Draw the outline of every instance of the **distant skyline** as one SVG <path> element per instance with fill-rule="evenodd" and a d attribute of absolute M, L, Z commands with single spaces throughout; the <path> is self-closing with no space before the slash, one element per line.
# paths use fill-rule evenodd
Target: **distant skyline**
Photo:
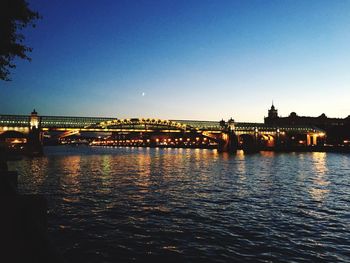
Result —
<path fill-rule="evenodd" d="M 146 117 L 176 119 L 220 120 L 232 117 L 237 121 L 262 122 L 273 99 L 280 116 L 287 116 L 293 111 L 302 116 L 318 116 L 325 112 L 326 116 L 343 118 L 350 115 L 350 1 L 204 1 L 150 1 L 114 1 L 28 0 L 32 9 L 39 12 L 44 18 L 37 22 L 37 27 L 25 29 L 26 44 L 34 49 L 30 55 L 32 62 L 16 60 L 17 68 L 11 71 L 12 82 L 0 82 L 0 114 L 29 114 L 34 107 L 42 115 L 96 116 L 121 118 Z"/>

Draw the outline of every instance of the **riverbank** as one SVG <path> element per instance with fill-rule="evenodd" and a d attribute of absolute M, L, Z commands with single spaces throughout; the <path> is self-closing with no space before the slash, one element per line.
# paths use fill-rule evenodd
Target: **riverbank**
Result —
<path fill-rule="evenodd" d="M 0 209 L 1 213 L 0 222 L 0 241 L 1 245 L 0 262 L 13 262 L 17 263 L 28 262 L 49 262 L 62 263 L 63 259 L 52 244 L 47 234 L 47 200 L 43 195 L 33 194 L 19 194 L 17 191 L 18 177 L 18 173 L 13 171 L 7 171 L 7 166 L 3 165 L 0 174 Z"/>

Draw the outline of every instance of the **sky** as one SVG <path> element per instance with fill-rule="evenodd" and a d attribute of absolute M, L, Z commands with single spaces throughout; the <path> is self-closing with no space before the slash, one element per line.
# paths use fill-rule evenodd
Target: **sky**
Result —
<path fill-rule="evenodd" d="M 17 68 L 11 71 L 12 82 L 0 81 L 0 114 L 29 114 L 34 107 L 40 115 L 81 116 L 94 116 L 124 118 L 145 117 L 168 119 L 217 120 L 232 118 L 241 122 L 262 122 L 273 100 L 280 116 L 287 116 L 293 111 L 302 116 L 318 116 L 324 113 L 330 117 L 347 117 L 350 113 L 350 1 L 294 0 L 287 1 L 219 0 L 161 0 L 133 1 L 101 0 L 97 1 L 75 0 L 28 0 L 30 7 L 42 15 L 35 28 L 28 28 L 24 30 L 26 44 L 34 49 L 30 54 L 31 62 L 16 59 Z"/>

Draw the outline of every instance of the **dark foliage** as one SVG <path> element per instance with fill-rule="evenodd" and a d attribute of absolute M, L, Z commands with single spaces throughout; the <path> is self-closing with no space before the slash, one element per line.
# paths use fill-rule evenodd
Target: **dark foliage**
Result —
<path fill-rule="evenodd" d="M 17 67 L 12 61 L 17 57 L 31 61 L 27 54 L 33 49 L 24 45 L 25 36 L 19 32 L 28 25 L 35 27 L 34 21 L 40 17 L 38 13 L 29 9 L 28 4 L 25 0 L 0 0 L 0 80 L 10 81 L 10 69 Z"/>

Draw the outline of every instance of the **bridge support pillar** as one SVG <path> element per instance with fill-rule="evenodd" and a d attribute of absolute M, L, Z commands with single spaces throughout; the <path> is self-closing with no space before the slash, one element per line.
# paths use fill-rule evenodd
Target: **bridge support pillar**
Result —
<path fill-rule="evenodd" d="M 28 136 L 27 147 L 27 154 L 30 155 L 42 155 L 43 153 L 43 138 L 41 130 L 41 123 L 40 118 L 37 113 L 34 109 L 30 117 L 30 131 Z"/>
<path fill-rule="evenodd" d="M 219 139 L 218 148 L 218 152 L 223 152 L 236 153 L 236 152 L 238 148 L 238 138 L 235 133 L 235 123 L 234 121 L 231 117 L 226 124 L 225 120 L 220 121 L 220 125 L 223 129 L 221 139 Z"/>
<path fill-rule="evenodd" d="M 233 131 L 229 131 L 228 133 L 222 133 L 222 137 L 218 144 L 218 150 L 219 152 L 223 152 L 236 153 L 236 152 L 238 148 L 238 139 L 236 135 Z"/>
<path fill-rule="evenodd" d="M 43 142 L 42 138 L 43 138 L 42 134 L 40 130 L 36 128 L 33 128 L 30 132 L 28 136 L 27 147 L 27 154 L 32 155 L 42 155 L 43 153 Z"/>
<path fill-rule="evenodd" d="M 274 145 L 275 150 L 279 150 L 281 147 L 281 133 L 279 128 L 277 128 L 276 131 L 275 146 Z"/>

